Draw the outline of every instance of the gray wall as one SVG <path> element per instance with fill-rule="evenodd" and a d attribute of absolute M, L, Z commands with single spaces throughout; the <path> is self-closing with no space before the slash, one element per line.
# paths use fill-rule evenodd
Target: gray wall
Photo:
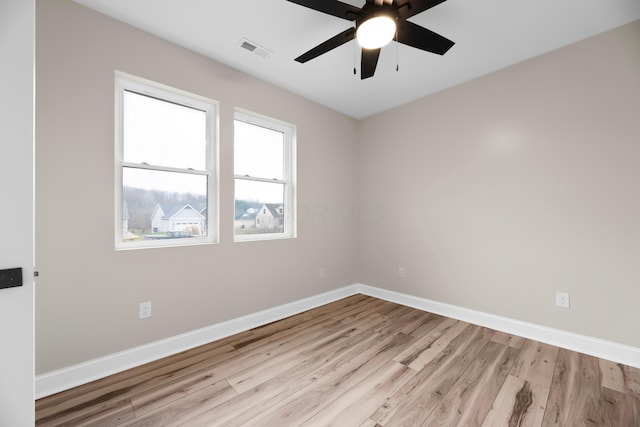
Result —
<path fill-rule="evenodd" d="M 361 122 L 359 176 L 362 204 L 385 206 L 376 226 L 365 224 L 360 228 L 358 277 L 363 283 L 455 305 L 640 347 L 640 309 L 640 139 L 640 21 L 489 75 Z M 555 308 L 555 290 L 570 292 L 571 310 Z M 406 279 L 398 278 L 398 267 L 406 268 Z"/>
<path fill-rule="evenodd" d="M 38 282 L 36 344 L 38 374 L 345 286 L 356 281 L 353 265 L 356 241 L 356 219 L 336 214 L 353 209 L 356 197 L 356 121 L 68 1 L 37 1 L 37 186 L 36 253 L 41 276 Z M 220 243 L 215 245 L 127 251 L 114 251 L 114 73 L 116 69 L 220 101 Z M 240 107 L 298 125 L 297 172 L 299 214 L 298 239 L 260 242 L 233 243 L 233 108 Z M 144 300 L 153 302 L 153 318 L 138 321 L 138 304 Z M 318 268 L 324 266 L 326 278 L 318 279 Z"/>
<path fill-rule="evenodd" d="M 640 347 L 634 326 L 639 324 L 640 230 L 639 162 L 640 60 L 637 54 L 638 22 L 359 122 L 65 0 L 37 2 L 37 80 L 36 254 L 42 275 L 38 282 L 36 334 L 37 373 L 42 373 L 358 282 Z M 215 245 L 115 252 L 114 247 L 113 74 L 116 69 L 219 100 L 221 107 L 220 127 L 221 243 Z M 298 125 L 298 239 L 233 244 L 232 108 L 244 108 Z M 571 292 L 572 309 L 563 311 L 554 306 L 555 290 Z M 153 319 L 137 320 L 138 302 L 153 301 Z M 399 266 L 406 267 L 406 279 L 397 278 Z M 317 278 L 320 266 L 326 268 L 326 278 Z"/>
<path fill-rule="evenodd" d="M 34 72 L 35 2 L 31 0 L 1 0 L 0 5 L 0 56 L 2 63 L 0 70 L 0 222 L 4 225 L 0 242 L 0 269 L 21 267 L 23 271 L 23 286 L 0 290 L 0 426 L 28 427 L 34 424 L 34 354 L 33 330 L 34 326 L 34 295 L 33 272 L 34 255 L 33 236 L 34 206 L 33 202 L 34 144 Z"/>

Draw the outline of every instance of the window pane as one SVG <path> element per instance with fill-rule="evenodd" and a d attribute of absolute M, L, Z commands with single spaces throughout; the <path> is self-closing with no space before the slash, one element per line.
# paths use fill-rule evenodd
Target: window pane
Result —
<path fill-rule="evenodd" d="M 236 120 L 234 130 L 234 169 L 236 175 L 248 175 L 252 177 L 257 177 L 282 180 L 284 177 L 284 135 L 282 132 Z"/>
<path fill-rule="evenodd" d="M 236 235 L 276 233 L 284 233 L 284 184 L 278 183 L 268 183 L 239 179 L 235 179 L 235 220 L 234 227 Z"/>
<path fill-rule="evenodd" d="M 124 167 L 123 172 L 123 241 L 172 239 L 179 238 L 204 237 L 208 235 L 207 189 L 207 177 L 203 175 L 198 175 L 131 168 Z"/>
<path fill-rule="evenodd" d="M 159 166 L 201 170 L 205 170 L 206 146 L 206 115 L 204 111 L 124 90 L 124 99 L 123 128 L 124 146 L 124 161 L 132 163 L 146 163 Z"/>

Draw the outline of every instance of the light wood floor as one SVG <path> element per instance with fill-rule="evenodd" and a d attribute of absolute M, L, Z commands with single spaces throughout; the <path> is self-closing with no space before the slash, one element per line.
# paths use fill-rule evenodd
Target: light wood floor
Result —
<path fill-rule="evenodd" d="M 586 426 L 640 427 L 640 370 L 362 295 L 356 295 L 270 324 L 37 401 L 36 414 L 37 426 L 216 426 L 220 425 L 277 426 Z"/>

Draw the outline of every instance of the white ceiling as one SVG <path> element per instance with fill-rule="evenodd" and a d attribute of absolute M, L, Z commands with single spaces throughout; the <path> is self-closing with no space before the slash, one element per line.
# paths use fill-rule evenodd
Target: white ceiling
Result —
<path fill-rule="evenodd" d="M 640 0 L 450 0 L 409 19 L 456 42 L 449 52 L 442 57 L 392 42 L 382 50 L 375 76 L 364 81 L 359 78 L 359 57 L 353 41 L 304 64 L 295 62 L 294 58 L 327 39 L 350 27 L 353 23 L 282 0 L 74 0 L 79 3 L 197 52 L 220 62 L 358 119 L 375 114 L 619 26 L 640 19 Z M 272 52 L 266 59 L 239 47 L 243 37 Z M 365 0 L 345 0 L 344 2 L 360 7 Z M 354 60 L 358 67 L 358 75 L 353 74 Z M 399 67 L 396 72 L 396 57 Z"/>

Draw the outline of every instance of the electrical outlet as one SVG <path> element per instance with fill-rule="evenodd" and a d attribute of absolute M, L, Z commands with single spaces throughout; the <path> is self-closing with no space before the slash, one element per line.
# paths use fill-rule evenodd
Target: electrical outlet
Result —
<path fill-rule="evenodd" d="M 569 308 L 569 293 L 563 292 L 556 292 L 556 305 L 560 307 L 567 308 Z"/>
<path fill-rule="evenodd" d="M 141 302 L 139 306 L 139 319 L 142 319 L 151 318 L 152 308 L 151 302 Z"/>
<path fill-rule="evenodd" d="M 404 267 L 399 267 L 398 270 L 398 274 L 399 278 L 405 278 L 406 276 L 406 271 Z"/>
<path fill-rule="evenodd" d="M 320 267 L 318 270 L 318 277 L 319 279 L 323 279 L 325 276 L 325 269 L 324 267 Z"/>

